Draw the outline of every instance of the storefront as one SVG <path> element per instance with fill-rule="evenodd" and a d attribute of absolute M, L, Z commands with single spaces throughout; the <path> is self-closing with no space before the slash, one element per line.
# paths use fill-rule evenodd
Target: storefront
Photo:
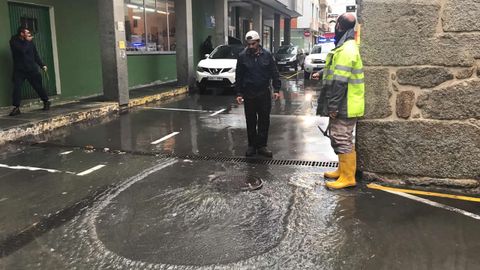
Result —
<path fill-rule="evenodd" d="M 99 17 L 102 11 L 99 11 L 97 0 L 68 1 L 58 0 L 35 0 L 18 2 L 14 1 L 0 0 L 0 23 L 5 31 L 0 31 L 0 56 L 3 68 L 0 73 L 0 106 L 9 106 L 11 102 L 12 82 L 11 84 L 12 62 L 9 41 L 20 25 L 32 28 L 36 45 L 42 59 L 49 68 L 47 74 L 43 74 L 44 85 L 51 96 L 55 96 L 67 99 L 101 95 L 103 91 L 102 79 L 101 44 L 99 28 Z M 129 89 L 133 89 L 144 86 L 175 81 L 177 76 L 175 51 L 176 47 L 175 28 L 175 1 L 169 0 L 124 0 L 125 10 L 125 29 L 127 52 Z M 23 100 L 30 99 L 36 99 L 36 94 L 26 82 L 21 92 Z"/>

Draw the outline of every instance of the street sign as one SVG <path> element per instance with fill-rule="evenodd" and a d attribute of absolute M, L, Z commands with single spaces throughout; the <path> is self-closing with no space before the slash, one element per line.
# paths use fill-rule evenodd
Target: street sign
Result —
<path fill-rule="evenodd" d="M 346 12 L 355 12 L 356 10 L 356 6 L 354 5 L 350 5 L 352 6 L 346 6 Z"/>
<path fill-rule="evenodd" d="M 311 35 L 312 34 L 308 31 L 304 31 L 304 36 L 306 37 L 310 37 Z"/>

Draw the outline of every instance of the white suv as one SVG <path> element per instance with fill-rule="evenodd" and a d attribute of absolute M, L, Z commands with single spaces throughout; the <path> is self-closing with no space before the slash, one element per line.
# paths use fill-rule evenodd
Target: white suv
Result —
<path fill-rule="evenodd" d="M 335 46 L 333 42 L 331 43 L 326 43 L 315 45 L 312 50 L 310 54 L 305 58 L 304 67 L 304 78 L 306 79 L 310 79 L 311 74 L 314 72 L 321 70 L 325 67 L 326 59 L 327 56 L 330 51 L 335 48 Z"/>
<path fill-rule="evenodd" d="M 196 81 L 200 91 L 204 91 L 208 87 L 233 87 L 235 83 L 235 74 L 237 61 L 239 53 L 244 49 L 243 45 L 239 44 L 237 45 L 221 45 L 215 48 L 209 56 L 205 59 L 200 61 L 197 66 L 196 73 Z"/>

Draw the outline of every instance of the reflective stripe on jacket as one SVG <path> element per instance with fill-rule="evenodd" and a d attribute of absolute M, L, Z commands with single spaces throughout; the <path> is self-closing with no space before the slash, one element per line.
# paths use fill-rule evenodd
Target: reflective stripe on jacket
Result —
<path fill-rule="evenodd" d="M 363 66 L 358 47 L 354 39 L 349 39 L 340 44 L 328 54 L 325 67 L 323 72 L 324 98 L 322 105 L 319 101 L 319 106 L 325 106 L 319 111 L 324 115 L 330 112 L 337 112 L 339 118 L 349 118 L 360 117 L 364 115 L 364 104 L 365 106 L 364 95 L 365 91 Z"/>

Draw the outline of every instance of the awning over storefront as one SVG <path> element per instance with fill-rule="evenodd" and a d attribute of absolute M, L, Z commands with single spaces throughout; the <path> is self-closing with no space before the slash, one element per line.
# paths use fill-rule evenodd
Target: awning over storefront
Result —
<path fill-rule="evenodd" d="M 259 0 L 257 1 L 276 10 L 284 15 L 294 18 L 302 16 L 302 14 L 301 14 L 296 11 L 295 12 L 295 7 L 289 7 L 280 1 L 276 0 Z"/>

